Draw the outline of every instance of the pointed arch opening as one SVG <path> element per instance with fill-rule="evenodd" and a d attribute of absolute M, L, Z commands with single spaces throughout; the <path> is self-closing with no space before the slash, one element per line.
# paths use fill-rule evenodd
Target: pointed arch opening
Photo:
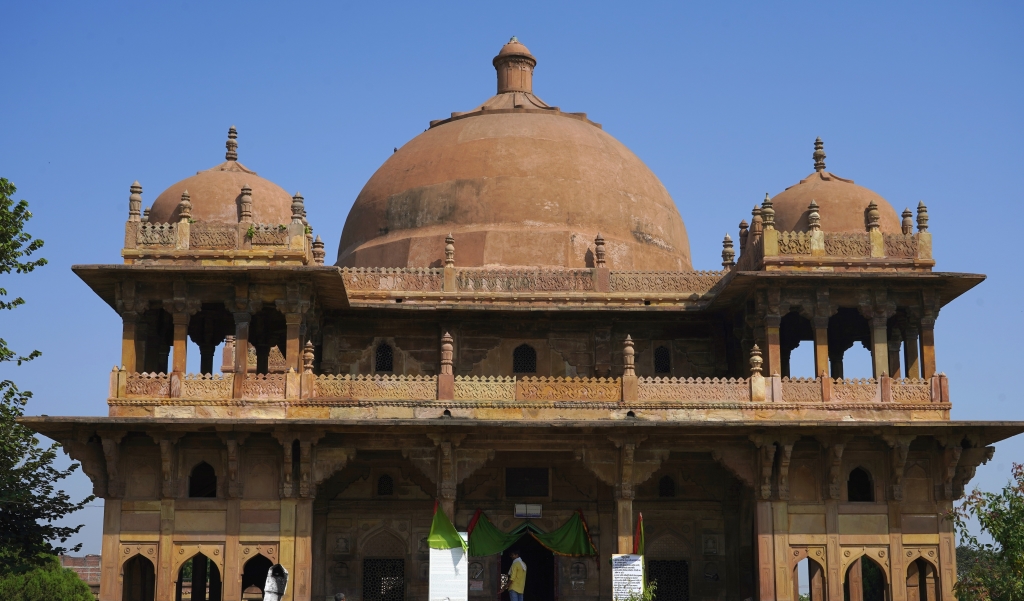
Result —
<path fill-rule="evenodd" d="M 794 567 L 793 576 L 794 591 L 799 599 L 807 599 L 811 601 L 825 601 L 825 572 L 822 565 L 809 557 L 805 557 Z"/>
<path fill-rule="evenodd" d="M 209 464 L 204 461 L 198 464 L 191 470 L 189 478 L 189 498 L 217 498 L 217 478 L 214 468 Z"/>
<path fill-rule="evenodd" d="M 175 601 L 222 601 L 222 585 L 221 576 L 217 564 L 202 553 L 198 553 L 184 562 L 179 569 L 176 585 Z"/>
<path fill-rule="evenodd" d="M 122 567 L 122 601 L 154 601 L 155 589 L 155 568 L 152 562 L 144 556 L 136 554 L 125 562 Z"/>
<path fill-rule="evenodd" d="M 844 601 L 889 601 L 888 585 L 884 569 L 865 554 L 853 562 L 847 570 L 844 585 Z"/>
<path fill-rule="evenodd" d="M 860 466 L 851 471 L 848 477 L 847 488 L 847 500 L 850 502 L 875 502 L 874 488 L 874 484 L 869 472 Z"/>
<path fill-rule="evenodd" d="M 242 578 L 242 600 L 262 600 L 264 597 L 264 589 L 268 574 L 273 564 L 270 560 L 258 552 L 257 554 L 244 563 Z"/>
<path fill-rule="evenodd" d="M 923 558 L 918 558 L 907 566 L 907 601 L 938 601 L 939 581 L 938 572 L 933 564 Z"/>

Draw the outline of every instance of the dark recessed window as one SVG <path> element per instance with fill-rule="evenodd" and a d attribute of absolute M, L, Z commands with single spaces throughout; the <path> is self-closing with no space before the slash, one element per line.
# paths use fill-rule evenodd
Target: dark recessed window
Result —
<path fill-rule="evenodd" d="M 189 481 L 189 497 L 196 498 L 216 498 L 217 494 L 217 478 L 213 467 L 205 462 L 201 462 L 191 470 Z"/>
<path fill-rule="evenodd" d="M 390 475 L 384 474 L 379 477 L 377 483 L 377 496 L 390 496 L 394 494 L 394 480 Z"/>
<path fill-rule="evenodd" d="M 669 476 L 663 476 L 659 482 L 659 497 L 666 498 L 670 498 L 675 497 L 675 481 Z"/>
<path fill-rule="evenodd" d="M 375 372 L 392 372 L 394 364 L 394 353 L 393 348 L 388 344 L 383 342 L 377 345 L 375 356 Z"/>
<path fill-rule="evenodd" d="M 859 467 L 850 472 L 848 483 L 848 501 L 853 502 L 874 502 L 874 489 L 870 474 L 865 470 Z"/>
<path fill-rule="evenodd" d="M 514 349 L 513 354 L 513 372 L 526 374 L 531 373 L 536 373 L 537 361 L 537 357 L 536 350 L 532 347 L 526 344 L 522 344 Z"/>
<path fill-rule="evenodd" d="M 660 374 L 671 374 L 671 353 L 668 347 L 660 346 L 654 350 L 654 363 L 655 373 Z"/>
<path fill-rule="evenodd" d="M 505 472 L 506 486 L 506 497 L 514 498 L 525 497 L 547 497 L 549 493 L 549 468 L 506 468 Z"/>

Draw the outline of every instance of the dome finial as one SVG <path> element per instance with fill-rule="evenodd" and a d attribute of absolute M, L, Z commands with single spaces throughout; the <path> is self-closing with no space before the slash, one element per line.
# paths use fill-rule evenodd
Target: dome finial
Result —
<path fill-rule="evenodd" d="M 228 134 L 228 139 L 226 143 L 227 151 L 225 157 L 227 161 L 237 161 L 238 156 L 237 151 L 238 145 L 236 141 L 237 137 L 237 131 L 234 125 L 229 127 Z"/>
<path fill-rule="evenodd" d="M 813 155 L 815 171 L 820 172 L 824 171 L 825 167 L 825 161 L 826 155 L 823 149 L 823 143 L 820 137 L 817 137 L 814 146 L 815 149 Z"/>
<path fill-rule="evenodd" d="M 537 62 L 530 51 L 513 35 L 509 42 L 503 46 L 492 62 L 497 72 L 497 93 L 521 92 L 532 94 L 532 74 Z"/>

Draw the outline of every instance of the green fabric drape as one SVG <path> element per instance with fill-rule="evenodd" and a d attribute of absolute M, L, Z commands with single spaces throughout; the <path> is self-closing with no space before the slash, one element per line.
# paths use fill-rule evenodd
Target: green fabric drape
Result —
<path fill-rule="evenodd" d="M 465 552 L 468 546 L 466 542 L 458 532 L 439 505 L 435 505 L 435 510 L 430 530 L 427 539 L 428 548 L 439 549 L 443 549 L 462 548 Z"/>
<path fill-rule="evenodd" d="M 485 514 L 478 511 L 473 520 L 469 535 L 469 556 L 478 557 L 500 553 L 514 544 L 524 533 L 528 533 L 546 548 L 558 555 L 575 556 L 596 555 L 597 553 L 590 538 L 586 523 L 579 511 L 575 512 L 569 520 L 559 528 L 549 533 L 544 532 L 531 522 L 525 522 L 509 533 L 504 533 L 492 524 Z"/>

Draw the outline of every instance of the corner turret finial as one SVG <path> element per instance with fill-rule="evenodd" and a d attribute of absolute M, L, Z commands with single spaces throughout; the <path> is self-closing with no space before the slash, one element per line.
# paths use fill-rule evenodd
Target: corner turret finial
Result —
<path fill-rule="evenodd" d="M 722 261 L 722 265 L 724 269 L 731 269 L 735 264 L 735 256 L 734 245 L 732 239 L 727 232 L 723 240 Z"/>
<path fill-rule="evenodd" d="M 605 241 L 599 232 L 595 240 L 595 267 L 602 268 L 606 266 L 606 258 Z"/>
<path fill-rule="evenodd" d="M 775 219 L 775 211 L 773 207 L 773 202 L 769 194 L 766 192 L 764 201 L 762 202 L 761 211 L 761 217 L 762 215 L 764 229 L 774 229 Z"/>
<path fill-rule="evenodd" d="M 303 223 L 304 216 L 305 212 L 304 207 L 304 198 L 300 192 L 296 192 L 292 198 L 291 211 L 292 209 L 292 223 Z"/>
<path fill-rule="evenodd" d="M 761 351 L 758 345 L 754 344 L 750 352 L 750 358 L 749 360 L 752 376 L 762 376 L 762 370 L 763 360 L 761 355 Z"/>
<path fill-rule="evenodd" d="M 901 214 L 902 219 L 901 224 L 901 230 L 904 235 L 908 235 L 913 233 L 913 219 L 912 221 L 913 214 L 907 206 Z"/>
<path fill-rule="evenodd" d="M 455 267 L 454 253 L 455 254 L 454 238 L 451 231 L 445 239 L 445 256 L 444 263 L 445 267 Z"/>
<path fill-rule="evenodd" d="M 237 131 L 234 125 L 229 127 L 228 134 L 228 139 L 226 143 L 227 151 L 225 157 L 229 161 L 237 161 L 238 157 L 237 151 L 238 145 L 236 141 L 237 137 Z"/>
<path fill-rule="evenodd" d="M 813 198 L 808 208 L 808 227 L 810 231 L 816 231 L 820 230 L 820 207 Z"/>
<path fill-rule="evenodd" d="M 137 222 L 141 221 L 142 187 L 136 179 L 130 187 L 129 210 L 129 222 Z"/>
<path fill-rule="evenodd" d="M 187 221 L 191 220 L 192 214 L 192 205 L 190 201 L 190 195 L 188 191 L 184 190 L 181 195 L 181 199 L 178 206 L 179 221 Z"/>
<path fill-rule="evenodd" d="M 323 265 L 324 263 L 326 253 L 324 243 L 318 234 L 312 244 L 312 253 L 315 265 Z"/>
<path fill-rule="evenodd" d="M 814 146 L 815 149 L 813 155 L 814 165 L 816 172 L 821 172 L 825 170 L 825 161 L 826 155 L 823 149 L 823 143 L 820 137 L 817 137 Z"/>

